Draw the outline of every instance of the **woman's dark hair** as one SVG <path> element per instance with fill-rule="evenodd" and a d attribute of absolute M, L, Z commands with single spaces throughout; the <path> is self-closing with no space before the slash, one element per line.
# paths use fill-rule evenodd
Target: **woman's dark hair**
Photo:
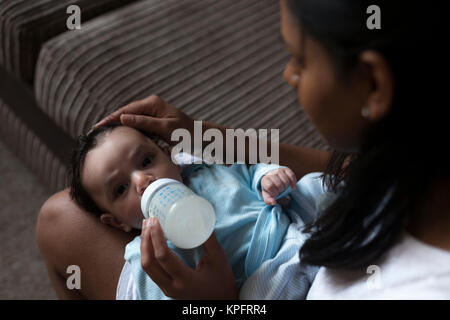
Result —
<path fill-rule="evenodd" d="M 104 213 L 93 200 L 82 184 L 81 175 L 84 165 L 86 156 L 90 150 L 94 149 L 105 135 L 105 134 L 122 125 L 114 123 L 115 124 L 106 125 L 98 128 L 90 132 L 86 135 L 82 135 L 78 137 L 78 141 L 76 149 L 72 153 L 71 165 L 67 174 L 70 187 L 70 196 L 81 208 L 97 215 Z M 158 146 L 163 147 L 164 145 L 163 141 L 158 139 L 156 136 L 140 131 L 143 134 L 154 141 Z"/>
<path fill-rule="evenodd" d="M 337 193 L 338 197 L 320 213 L 317 219 L 305 228 L 310 237 L 300 251 L 301 261 L 308 264 L 340 269 L 364 268 L 376 261 L 395 243 L 411 216 L 420 206 L 433 182 L 442 177 L 449 177 L 450 154 L 443 149 L 448 145 L 448 130 L 446 126 L 448 110 L 447 89 L 449 66 L 448 58 L 444 51 L 449 33 L 443 15 L 445 11 L 442 3 L 409 1 L 321 0 L 288 0 L 291 13 L 298 23 L 303 34 L 323 45 L 334 62 L 337 76 L 342 80 L 354 70 L 361 52 L 370 49 L 377 51 L 387 60 L 394 74 L 395 89 L 393 102 L 389 114 L 364 132 L 362 142 L 357 153 L 350 154 L 334 151 L 324 174 L 324 186 Z M 370 15 L 366 11 L 369 6 L 376 4 L 381 10 L 381 29 L 367 29 L 366 20 Z"/>

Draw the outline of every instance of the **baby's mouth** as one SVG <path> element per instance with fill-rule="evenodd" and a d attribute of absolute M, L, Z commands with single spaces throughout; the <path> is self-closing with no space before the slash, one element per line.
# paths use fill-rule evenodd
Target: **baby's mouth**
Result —
<path fill-rule="evenodd" d="M 144 189 L 144 191 L 154 182 L 158 180 L 157 178 L 153 178 L 153 179 L 149 181 L 149 183 Z M 142 194 L 141 197 L 142 199 Z"/>
<path fill-rule="evenodd" d="M 149 183 L 147 187 L 151 185 L 151 184 L 157 180 L 157 178 L 152 179 L 154 180 L 149 181 Z"/>

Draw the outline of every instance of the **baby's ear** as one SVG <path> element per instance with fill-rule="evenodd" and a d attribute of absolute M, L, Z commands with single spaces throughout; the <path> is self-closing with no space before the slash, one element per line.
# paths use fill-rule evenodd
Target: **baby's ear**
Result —
<path fill-rule="evenodd" d="M 118 219 L 110 213 L 103 213 L 102 215 L 101 213 L 100 219 L 101 223 L 111 226 L 118 229 L 126 232 L 130 232 L 132 229 L 132 227 L 124 223 Z"/>

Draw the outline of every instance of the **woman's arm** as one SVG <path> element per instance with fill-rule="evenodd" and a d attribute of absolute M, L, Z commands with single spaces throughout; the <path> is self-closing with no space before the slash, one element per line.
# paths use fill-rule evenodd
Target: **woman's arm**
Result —
<path fill-rule="evenodd" d="M 288 167 L 293 170 L 298 180 L 299 179 L 310 172 L 320 172 L 324 171 L 331 155 L 331 152 L 323 150 L 290 145 L 283 143 L 279 143 L 279 164 Z M 203 132 L 212 128 L 218 129 L 221 131 L 224 138 L 224 145 L 223 150 L 226 151 L 226 144 L 231 142 L 225 140 L 226 136 L 226 127 L 211 122 L 203 121 Z M 246 160 L 249 159 L 248 153 L 249 149 L 248 140 L 247 138 L 245 147 L 246 153 Z M 270 140 L 269 142 L 266 150 L 270 150 Z M 234 143 L 235 148 L 234 155 L 236 155 L 236 143 Z M 258 157 L 258 162 L 263 162 L 259 159 Z M 205 145 L 210 142 L 204 142 Z M 224 151 L 224 159 L 226 155 Z"/>

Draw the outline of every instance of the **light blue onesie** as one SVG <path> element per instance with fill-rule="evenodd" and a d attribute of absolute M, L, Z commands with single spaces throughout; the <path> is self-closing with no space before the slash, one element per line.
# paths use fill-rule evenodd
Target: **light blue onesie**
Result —
<path fill-rule="evenodd" d="M 284 212 L 280 205 L 270 206 L 265 204 L 262 197 L 260 184 L 262 177 L 270 171 L 277 169 L 282 167 L 275 165 L 256 164 L 249 167 L 244 164 L 235 164 L 231 166 L 199 164 L 194 164 L 185 167 L 182 173 L 184 183 L 198 195 L 210 201 L 214 208 L 216 213 L 215 235 L 225 251 L 239 289 L 253 273 L 255 281 L 250 281 L 241 292 L 241 299 L 257 299 L 304 298 L 315 275 L 317 268 L 308 268 L 291 271 L 288 279 L 282 279 L 284 283 L 280 283 L 278 277 L 274 277 L 278 270 L 276 266 L 280 267 L 289 260 L 298 256 L 298 251 L 304 240 L 300 230 L 304 219 L 311 219 L 311 216 L 292 215 L 288 212 Z M 142 299 L 161 300 L 169 299 L 142 269 L 140 257 L 140 236 L 138 236 L 126 246 L 125 259 L 130 264 L 138 298 Z M 179 249 L 168 240 L 168 246 L 190 267 L 195 268 L 202 256 L 202 248 L 186 249 Z M 260 282 L 269 284 L 276 281 L 268 287 L 259 288 Z M 266 264 L 266 269 L 256 271 L 265 262 L 272 262 Z M 314 211 L 298 209 L 310 214 Z M 289 293 L 285 291 L 294 289 L 295 293 Z M 285 191 L 278 198 L 286 195 Z M 274 263 L 274 259 L 278 259 L 278 263 Z M 295 284 L 288 283 L 295 280 Z"/>

